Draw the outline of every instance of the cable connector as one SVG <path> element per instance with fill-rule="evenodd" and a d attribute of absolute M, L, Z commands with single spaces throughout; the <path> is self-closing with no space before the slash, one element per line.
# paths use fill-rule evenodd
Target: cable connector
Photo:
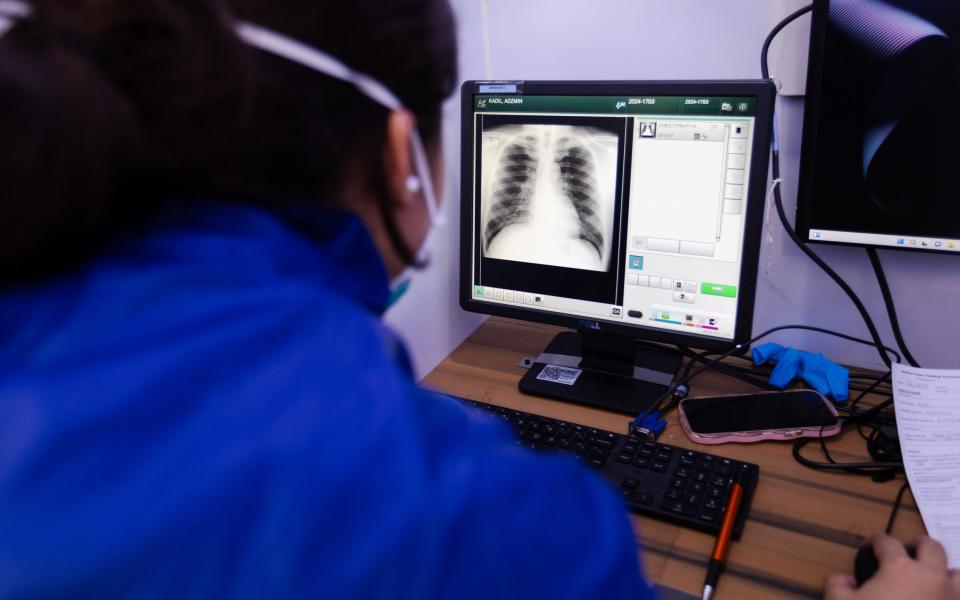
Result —
<path fill-rule="evenodd" d="M 680 384 L 675 387 L 672 393 L 674 403 L 684 399 L 689 394 L 689 390 L 688 386 L 684 384 Z"/>
<path fill-rule="evenodd" d="M 630 423 L 629 429 L 632 434 L 639 438 L 654 441 L 658 438 L 667 425 L 667 420 L 661 416 L 660 411 L 653 411 L 648 414 L 642 415 Z"/>

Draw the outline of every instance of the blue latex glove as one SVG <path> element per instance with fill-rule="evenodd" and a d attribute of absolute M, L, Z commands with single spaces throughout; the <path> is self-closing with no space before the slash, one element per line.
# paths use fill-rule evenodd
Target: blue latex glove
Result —
<path fill-rule="evenodd" d="M 759 365 L 769 362 L 776 363 L 775 367 L 769 378 L 771 384 L 782 389 L 786 387 L 798 375 L 816 390 L 837 402 L 847 400 L 849 388 L 849 371 L 818 353 L 812 353 L 782 346 L 775 343 L 768 343 L 753 348 L 752 354 L 755 364 Z"/>

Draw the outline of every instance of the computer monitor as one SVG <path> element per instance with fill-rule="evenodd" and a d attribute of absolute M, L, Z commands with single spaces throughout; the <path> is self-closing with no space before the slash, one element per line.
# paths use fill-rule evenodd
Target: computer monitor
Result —
<path fill-rule="evenodd" d="M 960 160 L 960 146 L 949 132 L 949 119 L 960 102 L 960 2 L 949 0 L 816 0 L 813 11 L 796 229 L 803 239 L 814 242 L 960 255 L 960 208 L 954 175 Z"/>
<path fill-rule="evenodd" d="M 623 82 L 469 81 L 462 88 L 461 306 L 468 311 L 568 326 L 576 331 L 561 333 L 532 365 L 519 384 L 522 391 L 627 412 L 641 412 L 666 389 L 680 362 L 676 355 L 637 344 L 639 339 L 723 351 L 750 338 L 775 89 L 766 81 L 662 82 Z"/>

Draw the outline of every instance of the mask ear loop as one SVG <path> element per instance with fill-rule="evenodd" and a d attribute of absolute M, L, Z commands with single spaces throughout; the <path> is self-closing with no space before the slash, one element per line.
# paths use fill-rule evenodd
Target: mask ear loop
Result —
<path fill-rule="evenodd" d="M 238 22 L 234 28 L 239 38 L 251 46 L 351 84 L 371 100 L 392 111 L 405 109 L 402 102 L 386 87 L 374 78 L 353 70 L 335 58 L 292 38 L 249 22 Z M 411 136 L 411 145 L 414 171 L 419 178 L 431 225 L 428 236 L 410 263 L 417 268 L 424 268 L 429 260 L 427 249 L 429 240 L 437 228 L 445 224 L 445 220 L 439 209 L 425 148 L 418 131 L 414 129 Z M 400 254 L 412 255 L 408 250 Z"/>

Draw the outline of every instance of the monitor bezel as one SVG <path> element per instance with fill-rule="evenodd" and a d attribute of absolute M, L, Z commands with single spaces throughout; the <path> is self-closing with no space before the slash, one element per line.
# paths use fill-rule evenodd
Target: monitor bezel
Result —
<path fill-rule="evenodd" d="M 806 89 L 804 104 L 804 118 L 801 137 L 802 145 L 799 167 L 799 180 L 795 216 L 795 230 L 798 237 L 806 243 L 861 248 L 868 248 L 915 253 L 931 253 L 941 255 L 960 254 L 947 248 L 918 247 L 818 239 L 811 237 L 811 231 L 828 229 L 823 227 L 815 227 L 813 222 L 814 176 L 817 165 L 817 154 L 821 108 L 824 98 L 824 92 L 822 79 L 826 57 L 826 43 L 829 20 L 829 0 L 814 0 L 811 15 L 811 32 L 808 61 Z M 890 236 L 928 238 L 937 236 L 899 232 Z M 856 233 L 874 234 L 879 232 L 865 231 L 852 231 Z"/>
<path fill-rule="evenodd" d="M 773 112 L 776 91 L 772 82 L 765 80 L 683 81 L 476 81 L 470 80 L 461 85 L 461 138 L 460 271 L 459 300 L 464 311 L 579 329 L 583 328 L 658 342 L 721 351 L 746 343 L 750 339 L 753 323 L 756 288 L 768 169 Z M 472 266 L 474 242 L 474 222 L 464 216 L 473 214 L 475 144 L 473 138 L 474 116 L 474 95 L 479 93 L 480 84 L 517 84 L 524 95 L 697 96 L 756 96 L 755 137 L 752 152 L 745 226 L 737 311 L 738 316 L 732 339 L 686 334 L 605 320 L 544 312 L 472 300 Z"/>

